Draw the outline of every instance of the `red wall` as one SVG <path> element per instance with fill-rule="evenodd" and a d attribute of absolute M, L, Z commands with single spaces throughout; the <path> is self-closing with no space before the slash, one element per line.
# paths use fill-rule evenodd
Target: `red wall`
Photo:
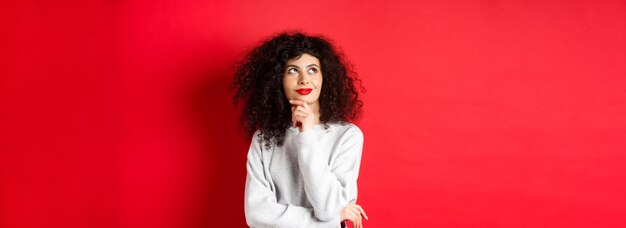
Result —
<path fill-rule="evenodd" d="M 356 67 L 366 88 L 364 120 L 359 124 L 366 136 L 359 186 L 359 201 L 370 216 L 367 227 L 619 227 L 626 223 L 626 116 L 626 4 L 622 1 L 382 1 L 367 3 L 360 1 L 276 1 L 221 1 L 3 1 L 0 5 L 0 227 L 244 227 L 243 199 L 246 154 L 250 142 L 237 131 L 237 119 L 228 88 L 233 64 L 243 51 L 269 35 L 289 28 L 333 37 Z"/>

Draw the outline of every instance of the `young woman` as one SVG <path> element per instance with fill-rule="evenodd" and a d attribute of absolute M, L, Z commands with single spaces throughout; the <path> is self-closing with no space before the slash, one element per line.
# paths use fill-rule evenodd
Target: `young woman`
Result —
<path fill-rule="evenodd" d="M 236 71 L 233 87 L 236 91 L 234 98 L 235 103 L 243 102 L 241 123 L 246 132 L 252 139 L 247 159 L 247 173 L 245 193 L 245 213 L 247 224 L 252 227 L 343 227 L 348 220 L 356 227 L 362 227 L 362 218 L 368 219 L 363 208 L 355 203 L 357 198 L 357 183 L 363 144 L 363 134 L 357 126 L 351 123 L 359 119 L 362 112 L 362 102 L 359 98 L 360 82 L 339 53 L 328 40 L 321 37 L 311 36 L 300 33 L 282 33 L 266 41 L 246 54 Z"/>

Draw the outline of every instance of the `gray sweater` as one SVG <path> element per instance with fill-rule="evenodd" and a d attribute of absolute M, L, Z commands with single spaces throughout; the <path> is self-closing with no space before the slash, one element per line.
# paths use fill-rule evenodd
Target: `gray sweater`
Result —
<path fill-rule="evenodd" d="M 300 133 L 297 128 L 289 128 L 286 133 L 284 144 L 279 147 L 273 144 L 268 151 L 263 143 L 259 143 L 258 130 L 253 136 L 247 159 L 247 172 L 245 192 L 245 214 L 247 224 L 252 227 L 340 227 L 340 211 L 350 202 L 355 203 L 357 198 L 357 181 L 363 145 L 363 135 L 360 129 L 355 125 L 349 123 L 344 125 L 338 124 L 330 124 L 328 129 L 324 129 L 324 125 L 315 125 L 313 129 Z"/>

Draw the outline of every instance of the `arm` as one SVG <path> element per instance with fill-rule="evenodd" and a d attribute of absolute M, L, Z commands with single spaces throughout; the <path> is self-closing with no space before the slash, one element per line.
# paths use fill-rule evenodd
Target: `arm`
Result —
<path fill-rule="evenodd" d="M 245 192 L 245 215 L 247 224 L 252 227 L 337 227 L 340 223 L 339 218 L 323 222 L 314 217 L 312 209 L 293 205 L 278 203 L 274 193 L 270 188 L 270 184 L 265 177 L 261 150 L 262 144 L 258 142 L 258 138 L 255 133 L 248 153 L 247 162 L 247 172 Z"/>
<path fill-rule="evenodd" d="M 362 151 L 363 145 L 363 135 L 358 127 L 352 127 L 345 132 L 340 143 L 339 152 L 334 162 L 332 168 L 328 163 L 328 159 L 322 151 L 319 140 L 313 131 L 304 131 L 299 134 L 297 140 L 299 148 L 299 152 L 298 161 L 304 181 L 305 189 L 307 196 L 313 207 L 315 216 L 322 221 L 328 221 L 333 220 L 340 216 L 340 211 L 350 202 L 355 203 L 357 196 L 357 181 Z"/>

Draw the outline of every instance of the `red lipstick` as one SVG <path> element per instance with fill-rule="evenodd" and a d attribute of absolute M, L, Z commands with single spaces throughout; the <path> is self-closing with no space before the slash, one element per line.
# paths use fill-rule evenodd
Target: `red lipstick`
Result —
<path fill-rule="evenodd" d="M 309 88 L 303 88 L 301 89 L 296 90 L 296 92 L 302 95 L 307 95 L 313 90 Z"/>

